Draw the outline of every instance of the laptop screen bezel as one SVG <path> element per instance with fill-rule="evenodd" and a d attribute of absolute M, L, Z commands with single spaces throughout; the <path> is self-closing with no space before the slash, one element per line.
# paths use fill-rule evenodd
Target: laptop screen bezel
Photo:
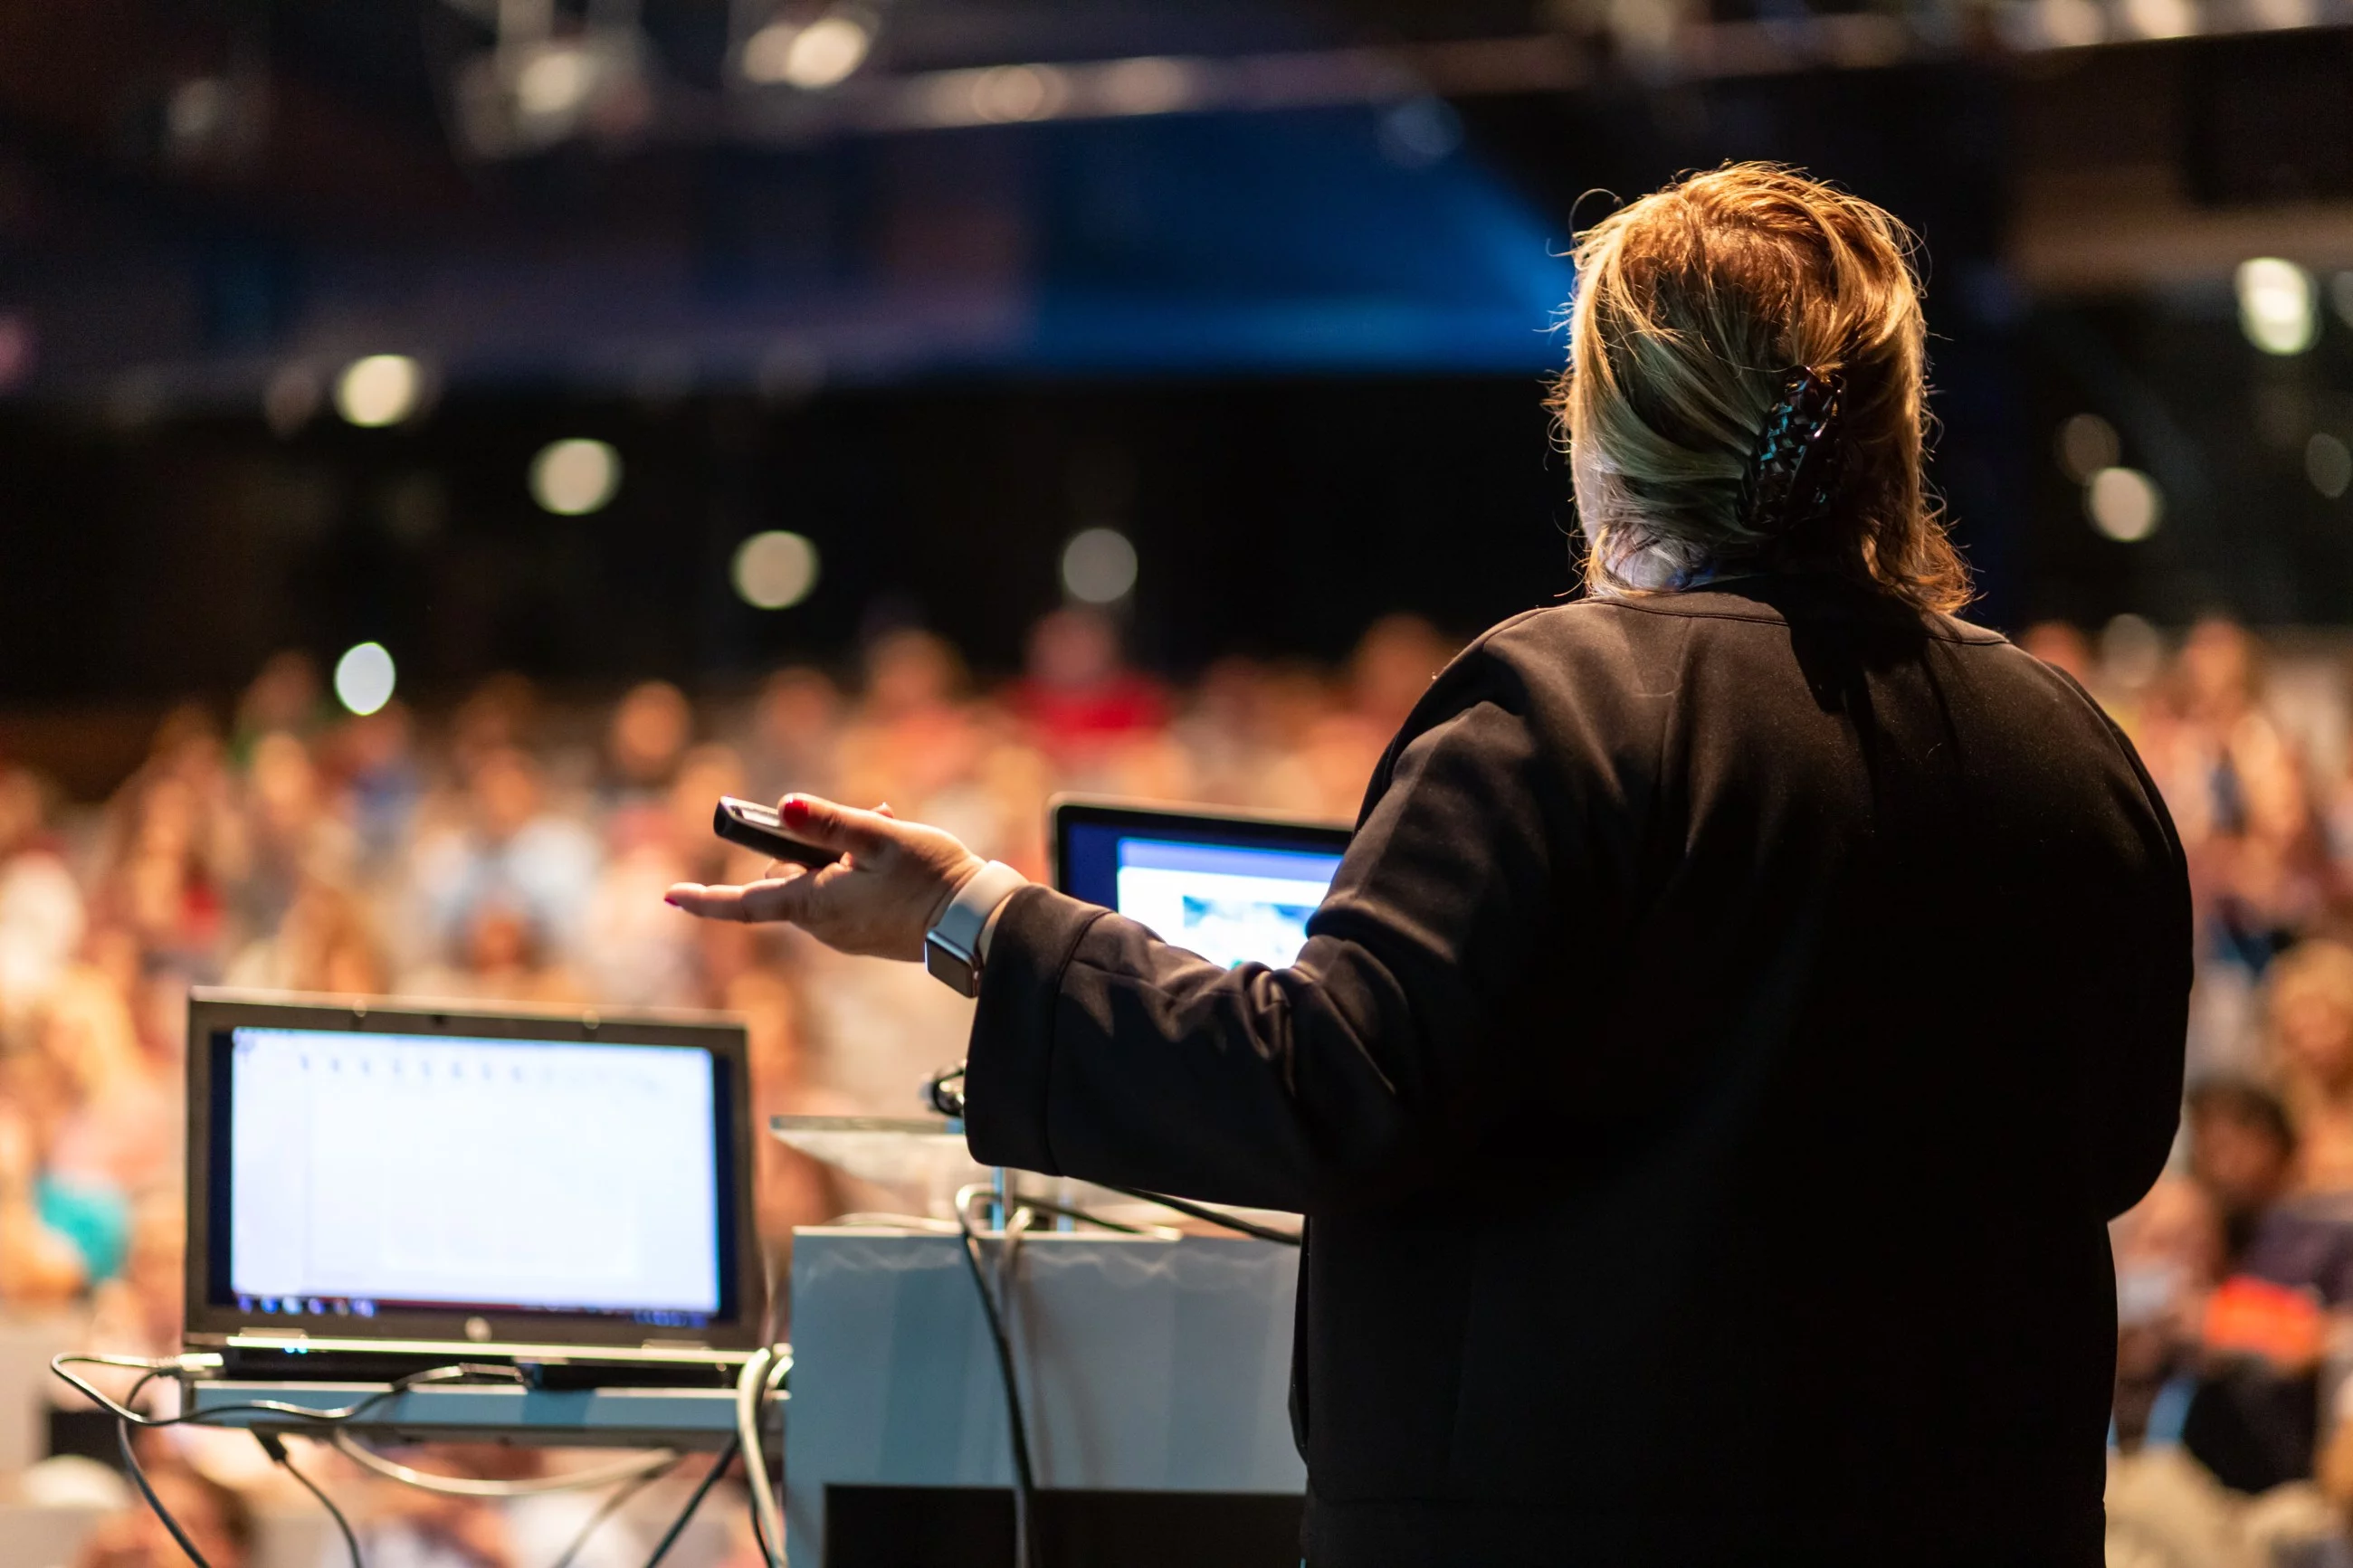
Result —
<path fill-rule="evenodd" d="M 269 998 L 199 989 L 190 996 L 187 1052 L 186 1252 L 184 1271 L 185 1334 L 191 1344 L 222 1343 L 233 1336 L 462 1344 L 475 1342 L 595 1349 L 748 1350 L 759 1344 L 765 1313 L 765 1275 L 755 1232 L 751 1178 L 755 1160 L 745 1032 L 734 1020 L 575 1012 L 505 1011 L 373 998 Z M 235 1031 L 243 1027 L 582 1045 L 685 1047 L 709 1053 L 713 1061 L 719 1309 L 704 1324 L 674 1327 L 644 1323 L 626 1315 L 478 1308 L 379 1310 L 374 1316 L 341 1315 L 295 1319 L 239 1310 L 233 1296 L 213 1290 L 230 1239 L 225 1231 L 228 1129 L 216 1109 Z"/>
<path fill-rule="evenodd" d="M 1077 886 L 1072 852 L 1072 836 L 1080 830 L 1106 830 L 1122 837 L 1147 837 L 1172 843 L 1259 850 L 1282 850 L 1324 855 L 1344 855 L 1353 837 L 1353 828 L 1342 823 L 1170 805 L 1146 805 L 1092 796 L 1057 796 L 1050 804 L 1053 882 L 1059 891 L 1115 909 L 1112 889 Z"/>

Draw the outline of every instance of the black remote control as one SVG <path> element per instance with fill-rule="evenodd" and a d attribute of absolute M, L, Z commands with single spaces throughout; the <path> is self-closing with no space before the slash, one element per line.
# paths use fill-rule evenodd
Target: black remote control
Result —
<path fill-rule="evenodd" d="M 838 853 L 789 837 L 784 831 L 778 813 L 769 806 L 734 797 L 721 797 L 714 811 L 713 832 L 724 840 L 766 854 L 775 859 L 790 861 L 816 870 L 840 858 Z"/>

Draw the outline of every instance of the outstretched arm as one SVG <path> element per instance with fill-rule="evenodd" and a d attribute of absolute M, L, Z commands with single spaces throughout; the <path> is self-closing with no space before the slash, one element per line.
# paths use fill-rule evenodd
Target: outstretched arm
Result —
<path fill-rule="evenodd" d="M 1297 963 L 1281 971 L 1250 963 L 1227 971 L 1161 941 L 1138 923 L 1038 888 L 1021 889 L 1003 907 L 982 984 L 966 1082 L 969 1133 L 983 1161 L 1217 1200 L 1312 1211 L 1365 1198 L 1431 1157 L 1484 1074 L 1493 1018 L 1525 983 L 1533 955 L 1561 942 L 1555 889 L 1561 837 L 1545 819 L 1536 742 L 1521 715 L 1470 695 L 1395 751 Z M 879 815 L 794 796 L 779 808 L 791 833 L 847 856 L 814 874 L 789 868 L 746 888 L 674 888 L 672 902 L 711 918 L 790 920 L 843 951 L 914 958 L 931 920 L 981 863 L 949 835 Z"/>

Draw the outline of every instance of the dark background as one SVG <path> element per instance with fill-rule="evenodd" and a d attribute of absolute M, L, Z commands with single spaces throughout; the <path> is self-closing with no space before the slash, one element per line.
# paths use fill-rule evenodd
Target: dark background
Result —
<path fill-rule="evenodd" d="M 16 7 L 0 16 L 0 317 L 27 325 L 37 352 L 0 399 L 0 702 L 23 706 L 231 691 L 275 647 L 333 653 L 364 637 L 397 650 L 406 690 L 430 695 L 508 667 L 555 680 L 742 679 L 786 658 L 841 658 L 880 626 L 931 625 L 987 670 L 1016 663 L 1023 627 L 1059 600 L 1058 550 L 1075 528 L 1108 522 L 1135 540 L 1143 569 L 1128 615 L 1138 657 L 1180 675 L 1227 650 L 1334 657 L 1377 614 L 1409 607 L 1462 633 L 1571 589 L 1567 481 L 1541 405 L 1575 225 L 1683 171 L 1741 157 L 1798 163 L 1888 205 L 1920 233 L 1934 339 L 1936 483 L 1978 574 L 1989 623 L 2140 613 L 2168 624 L 2221 606 L 2268 624 L 2353 618 L 2353 515 L 2304 477 L 2308 433 L 2349 425 L 2353 332 L 2330 315 L 2314 353 L 2274 361 L 2239 335 L 2226 258 L 2111 243 L 2071 190 L 2155 190 L 2161 235 L 2236 222 L 2251 244 L 2352 231 L 2353 61 L 2342 29 L 2054 50 L 2007 46 L 1976 12 L 1865 69 L 1784 56 L 1760 68 L 1659 64 L 1559 6 L 888 6 L 866 76 L 1033 58 L 1396 47 L 1551 31 L 1577 49 L 1572 84 L 1160 118 L 754 139 L 681 121 L 487 159 L 452 131 L 446 80 L 490 33 L 445 0 L 354 0 L 338 5 Z M 439 388 L 427 414 L 394 430 L 353 429 L 327 412 L 274 432 L 260 409 L 272 374 L 394 349 L 425 358 Z M 2097 410 L 2168 491 L 2165 528 L 2140 545 L 2101 539 L 2049 449 L 2059 420 Z M 541 513 L 522 480 L 539 445 L 575 434 L 611 441 L 626 465 L 618 499 L 586 519 Z M 805 532 L 823 552 L 818 592 L 788 612 L 744 608 L 725 580 L 735 542 L 770 526 Z M 680 94 L 724 74 L 725 7 L 652 3 L 641 21 Z M 173 95 L 203 78 L 265 85 L 252 125 L 185 144 Z M 1780 38 L 1738 5 L 1702 15 L 1717 39 Z M 1831 11 L 1763 14 L 1786 33 Z"/>

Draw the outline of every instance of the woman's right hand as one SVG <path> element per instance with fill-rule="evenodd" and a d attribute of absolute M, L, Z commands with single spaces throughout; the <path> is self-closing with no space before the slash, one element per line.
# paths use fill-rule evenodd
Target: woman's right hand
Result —
<path fill-rule="evenodd" d="M 742 885 L 677 884 L 666 895 L 667 901 L 701 918 L 754 921 L 786 921 L 800 926 L 827 945 L 848 953 L 920 961 L 927 931 L 960 889 L 985 863 L 952 835 L 935 827 L 899 820 L 885 808 L 869 811 L 797 794 L 779 802 L 778 814 L 790 837 L 840 852 L 841 858 L 813 872 L 788 863 L 772 863 L 762 880 Z"/>

